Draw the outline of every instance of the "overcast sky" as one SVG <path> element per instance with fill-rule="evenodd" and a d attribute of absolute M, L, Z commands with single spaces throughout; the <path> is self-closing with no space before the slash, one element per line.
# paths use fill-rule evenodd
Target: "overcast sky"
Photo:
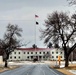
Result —
<path fill-rule="evenodd" d="M 35 26 L 36 26 L 36 43 L 38 46 L 39 47 L 46 47 L 43 43 L 44 40 L 40 40 L 39 35 L 40 37 L 40 34 L 39 29 L 42 28 L 43 28 L 44 21 L 47 17 L 48 14 L 53 13 L 51 12 L 58 10 L 56 11 L 61 11 L 69 13 L 74 13 L 74 9 L 75 9 L 74 7 L 70 7 L 68 4 L 67 0 L 0 0 L 0 37 L 2 38 L 4 34 L 5 30 L 6 32 L 6 27 L 8 24 L 8 23 L 12 24 L 16 24 L 23 29 L 22 36 L 22 40 L 25 42 L 29 42 L 30 40 L 30 44 L 29 44 L 25 47 L 31 47 L 35 42 Z M 36 19 L 39 23 L 39 24 L 40 25 L 35 25 L 35 13 L 36 14 L 40 17 Z"/>

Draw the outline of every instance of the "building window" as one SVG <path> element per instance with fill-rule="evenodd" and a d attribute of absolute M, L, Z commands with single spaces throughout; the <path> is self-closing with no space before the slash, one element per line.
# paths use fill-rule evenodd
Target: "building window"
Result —
<path fill-rule="evenodd" d="M 12 56 L 9 58 L 12 59 Z"/>
<path fill-rule="evenodd" d="M 19 53 L 20 55 L 20 52 Z"/>
<path fill-rule="evenodd" d="M 58 58 L 58 56 L 55 57 Z"/>
<path fill-rule="evenodd" d="M 45 52 L 42 53 L 45 54 Z"/>
<path fill-rule="evenodd" d="M 37 52 L 34 53 L 37 54 Z"/>
<path fill-rule="evenodd" d="M 20 55 L 18 58 L 20 59 Z"/>
<path fill-rule="evenodd" d="M 16 54 L 16 52 L 13 53 Z"/>
<path fill-rule="evenodd" d="M 39 52 L 40 54 L 42 53 L 40 52 Z"/>
<path fill-rule="evenodd" d="M 61 53 L 62 55 L 62 52 Z"/>
<path fill-rule="evenodd" d="M 54 58 L 54 56 L 51 57 Z"/>
<path fill-rule="evenodd" d="M 16 59 L 16 56 L 13 57 Z"/>
<path fill-rule="evenodd" d="M 42 57 L 45 58 L 45 56 Z"/>
<path fill-rule="evenodd" d="M 58 54 L 58 52 L 55 53 Z"/>
<path fill-rule="evenodd" d="M 46 53 L 49 54 L 49 52 Z"/>
<path fill-rule="evenodd" d="M 29 57 L 30 56 L 26 57 L 29 58 Z"/>
<path fill-rule="evenodd" d="M 33 52 L 30 53 L 33 54 Z"/>
<path fill-rule="evenodd" d="M 25 55 L 25 52 L 24 53 Z"/>
<path fill-rule="evenodd" d="M 31 56 L 31 59 L 33 59 L 33 56 Z"/>
<path fill-rule="evenodd" d="M 29 54 L 29 52 L 26 53 Z"/>
<path fill-rule="evenodd" d="M 54 54 L 54 52 L 51 53 Z"/>
<path fill-rule="evenodd" d="M 43 58 L 41 57 L 43 56 L 39 56 L 39 59 Z"/>

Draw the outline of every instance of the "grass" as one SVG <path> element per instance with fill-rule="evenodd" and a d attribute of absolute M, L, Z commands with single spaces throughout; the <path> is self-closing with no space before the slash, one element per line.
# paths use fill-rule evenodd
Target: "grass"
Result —
<path fill-rule="evenodd" d="M 76 64 L 71 64 L 67 67 L 62 68 L 58 68 L 53 66 L 51 67 L 67 75 L 75 75 L 68 71 L 69 70 L 76 70 Z"/>
<path fill-rule="evenodd" d="M 76 64 L 72 64 L 70 65 L 66 68 L 64 69 L 72 70 L 76 70 Z"/>
<path fill-rule="evenodd" d="M 6 68 L 4 67 L 0 67 L 0 72 L 3 72 L 8 70 L 12 70 L 19 67 L 20 66 L 10 66 Z"/>

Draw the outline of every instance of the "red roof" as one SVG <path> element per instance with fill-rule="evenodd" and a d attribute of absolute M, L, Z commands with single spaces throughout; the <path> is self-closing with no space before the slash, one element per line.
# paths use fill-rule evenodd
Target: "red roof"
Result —
<path fill-rule="evenodd" d="M 51 50 L 48 48 L 17 48 L 17 50 L 23 50 L 30 51 L 34 51 L 45 50 Z"/>

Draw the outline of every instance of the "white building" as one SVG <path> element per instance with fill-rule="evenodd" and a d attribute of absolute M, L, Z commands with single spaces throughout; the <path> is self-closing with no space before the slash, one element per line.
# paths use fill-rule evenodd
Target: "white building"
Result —
<path fill-rule="evenodd" d="M 64 51 L 62 50 L 51 48 L 52 49 L 46 48 L 19 48 L 16 50 L 14 50 L 14 53 L 13 51 L 9 57 L 9 60 L 34 60 L 32 59 L 37 58 L 39 60 L 58 60 L 58 56 L 60 55 L 61 56 L 61 60 L 64 60 Z"/>
<path fill-rule="evenodd" d="M 53 50 L 52 48 L 50 52 L 51 54 L 51 60 L 58 60 L 58 56 L 61 56 L 61 60 L 64 60 L 64 51 L 60 49 L 57 49 L 53 48 Z"/>

